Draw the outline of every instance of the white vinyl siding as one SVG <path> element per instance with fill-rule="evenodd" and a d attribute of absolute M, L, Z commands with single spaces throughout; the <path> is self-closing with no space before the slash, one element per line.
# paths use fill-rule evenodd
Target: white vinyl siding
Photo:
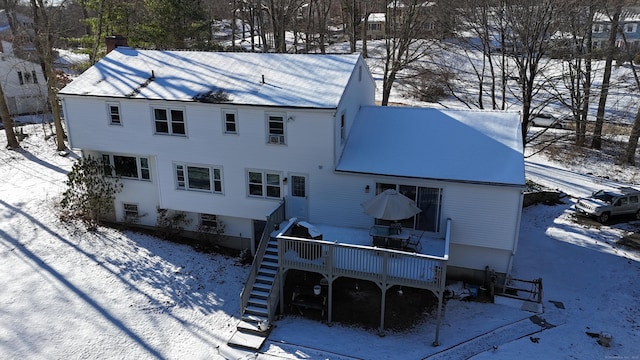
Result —
<path fill-rule="evenodd" d="M 453 218 L 452 242 L 479 247 L 495 248 L 505 250 L 513 250 L 514 239 L 517 235 L 518 216 L 521 211 L 521 189 L 510 187 L 490 186 L 466 184 L 451 184 L 447 189 L 443 212 Z"/>

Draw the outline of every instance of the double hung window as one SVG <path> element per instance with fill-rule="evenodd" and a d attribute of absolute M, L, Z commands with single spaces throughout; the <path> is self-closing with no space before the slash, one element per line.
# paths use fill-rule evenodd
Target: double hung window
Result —
<path fill-rule="evenodd" d="M 150 171 L 148 158 L 144 157 L 139 157 L 107 154 L 103 154 L 102 157 L 105 174 L 111 176 L 116 176 L 124 178 L 144 180 L 150 180 Z"/>
<path fill-rule="evenodd" d="M 638 23 L 626 23 L 624 26 L 624 32 L 627 33 L 635 33 L 637 30 Z"/>
<path fill-rule="evenodd" d="M 268 114 L 267 119 L 267 142 L 271 144 L 278 144 L 282 145 L 286 144 L 285 133 L 285 120 L 284 115 L 278 114 Z"/>
<path fill-rule="evenodd" d="M 248 192 L 249 196 L 271 198 L 282 198 L 281 173 L 252 170 L 248 170 Z"/>
<path fill-rule="evenodd" d="M 121 125 L 122 123 L 121 116 L 120 107 L 118 103 L 107 103 L 107 107 L 108 117 L 111 125 Z"/>
<path fill-rule="evenodd" d="M 237 113 L 234 111 L 225 110 L 223 113 L 224 129 L 224 133 L 229 134 L 237 134 L 238 132 L 237 121 Z"/>
<path fill-rule="evenodd" d="M 153 112 L 155 129 L 155 133 L 159 134 L 178 135 L 186 135 L 186 130 L 184 112 L 182 109 L 154 108 Z"/>
<path fill-rule="evenodd" d="M 218 193 L 222 193 L 222 179 L 221 168 L 204 166 L 198 166 L 183 164 L 175 164 L 175 170 L 177 186 L 178 189 L 211 192 Z"/>

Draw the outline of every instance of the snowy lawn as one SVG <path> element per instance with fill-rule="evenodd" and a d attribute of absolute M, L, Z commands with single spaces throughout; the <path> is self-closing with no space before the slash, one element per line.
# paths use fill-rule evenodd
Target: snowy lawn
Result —
<path fill-rule="evenodd" d="M 412 330 L 379 337 L 375 332 L 336 324 L 332 326 L 292 316 L 279 320 L 264 348 L 257 355 L 225 346 L 239 320 L 239 295 L 249 270 L 235 259 L 221 255 L 200 253 L 187 246 L 175 244 L 145 235 L 105 228 L 91 234 L 57 220 L 56 205 L 75 156 L 57 156 L 51 139 L 45 142 L 41 125 L 29 125 L 24 128 L 29 135 L 20 151 L 0 150 L 0 332 L 0 359 L 113 359 L 213 359 L 217 358 L 304 359 L 389 359 L 456 358 L 529 359 L 571 358 L 575 359 L 640 358 L 640 252 L 615 244 L 622 236 L 640 228 L 639 222 L 603 226 L 574 217 L 571 207 L 574 199 L 567 197 L 564 204 L 553 206 L 538 205 L 524 209 L 518 251 L 514 264 L 514 276 L 525 279 L 542 278 L 544 287 L 544 313 L 537 315 L 546 322 L 542 326 L 531 321 L 532 313 L 501 305 L 453 300 L 447 302 L 442 321 L 439 347 L 433 347 L 436 314 L 425 314 L 422 322 Z M 568 171 L 538 156 L 527 161 L 528 177 L 571 194 L 582 194 L 602 186 L 602 180 L 583 175 L 589 169 Z M 602 346 L 586 333 L 608 332 L 613 338 L 610 348 Z M 464 291 L 459 283 L 450 288 L 458 293 Z M 3 131 L 0 142 L 5 143 Z"/>

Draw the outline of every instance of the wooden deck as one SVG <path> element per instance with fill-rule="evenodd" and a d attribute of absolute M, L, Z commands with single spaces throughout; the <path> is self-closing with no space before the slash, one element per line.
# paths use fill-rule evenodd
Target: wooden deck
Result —
<path fill-rule="evenodd" d="M 339 277 L 346 277 L 371 281 L 377 284 L 382 289 L 382 304 L 380 326 L 380 331 L 384 333 L 384 309 L 386 290 L 395 285 L 426 289 L 434 293 L 438 299 L 436 335 L 434 345 L 438 343 L 440 316 L 445 285 L 449 249 L 451 220 L 447 220 L 444 239 L 422 239 L 421 241 L 430 242 L 419 252 L 402 251 L 361 244 L 372 241 L 361 237 L 349 237 L 345 231 L 344 242 L 306 239 L 289 236 L 288 231 L 295 223 L 295 218 L 282 227 L 277 236 L 280 284 L 284 284 L 284 280 L 287 271 L 292 269 L 319 273 L 328 280 L 328 320 L 331 324 L 332 310 L 332 282 Z M 280 287 L 280 306 L 284 309 L 283 287 Z M 427 254 L 434 251 L 437 255 Z M 360 232 L 369 233 L 360 229 Z"/>
<path fill-rule="evenodd" d="M 443 257 L 438 257 L 411 252 L 373 247 L 295 238 L 282 235 L 278 236 L 279 262 L 281 270 L 294 269 L 319 273 L 330 279 L 334 279 L 338 277 L 347 277 L 372 281 L 383 286 L 387 284 L 429 289 L 433 291 L 440 291 L 444 285 L 443 271 L 446 267 L 447 259 Z"/>

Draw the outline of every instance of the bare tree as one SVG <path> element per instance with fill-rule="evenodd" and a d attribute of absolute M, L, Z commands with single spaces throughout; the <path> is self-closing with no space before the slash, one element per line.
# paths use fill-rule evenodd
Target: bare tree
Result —
<path fill-rule="evenodd" d="M 312 11 L 315 10 L 316 27 L 318 34 L 318 43 L 321 53 L 326 53 L 326 47 L 328 35 L 329 17 L 332 6 L 332 0 L 315 0 L 313 3 Z"/>
<path fill-rule="evenodd" d="M 34 25 L 36 29 L 36 35 L 34 38 L 35 47 L 47 82 L 48 96 L 51 107 L 56 134 L 56 142 L 58 151 L 66 150 L 66 146 L 64 142 L 65 135 L 61 119 L 60 103 L 57 100 L 57 79 L 53 65 L 54 61 L 53 52 L 54 29 L 49 21 L 49 11 L 53 11 L 51 6 L 47 7 L 43 0 L 30 0 L 33 13 Z"/>
<path fill-rule="evenodd" d="M 505 45 L 511 48 L 507 55 L 514 63 L 518 71 L 518 79 L 520 87 L 520 92 L 519 96 L 522 103 L 522 140 L 524 145 L 527 141 L 527 132 L 529 125 L 529 120 L 536 107 L 534 101 L 544 86 L 540 78 L 548 60 L 545 56 L 549 49 L 549 40 L 554 31 L 555 21 L 556 2 L 552 0 L 544 0 L 533 3 L 526 0 L 504 1 L 502 11 L 502 18 L 506 26 L 505 39 Z"/>
<path fill-rule="evenodd" d="M 622 11 L 622 4 L 620 1 L 616 1 L 613 5 L 612 11 L 605 9 L 606 12 L 611 22 L 611 29 L 609 30 L 609 34 L 606 51 L 605 61 L 605 65 L 599 101 L 596 118 L 591 147 L 595 149 L 600 149 L 602 145 L 602 131 L 604 120 L 604 116 L 609 89 L 613 61 L 616 50 L 616 40 L 618 32 L 620 15 Z"/>
<path fill-rule="evenodd" d="M 502 87 L 502 106 L 498 105 L 498 82 L 506 84 L 506 66 L 499 67 L 495 60 L 502 59 L 504 64 L 505 57 L 499 57 L 495 55 L 504 54 L 504 49 L 500 47 L 500 17 L 496 16 L 499 12 L 500 7 L 499 1 L 493 0 L 469 0 L 461 3 L 457 11 L 458 18 L 466 20 L 457 25 L 461 34 L 466 34 L 457 38 L 458 42 L 461 46 L 477 79 L 477 97 L 476 104 L 479 108 L 484 109 L 484 97 L 488 91 L 492 109 L 505 108 L 506 87 Z M 474 54 L 482 53 L 482 62 L 477 66 Z M 485 82 L 488 82 L 489 89 L 485 91 Z"/>
<path fill-rule="evenodd" d="M 558 12 L 558 19 L 560 24 L 559 31 L 564 35 L 553 51 L 553 55 L 562 61 L 563 71 L 555 80 L 563 87 L 549 87 L 558 101 L 569 109 L 575 125 L 575 143 L 579 146 L 584 146 L 586 141 L 586 131 L 587 117 L 592 94 L 592 80 L 595 74 L 595 70 L 593 66 L 593 42 L 592 37 L 593 17 L 601 0 L 570 0 L 562 5 Z"/>
<path fill-rule="evenodd" d="M 351 52 L 354 53 L 356 52 L 356 47 L 359 31 L 359 26 L 360 26 L 363 14 L 362 7 L 362 0 L 341 0 L 342 4 L 342 14 L 344 31 L 348 38 L 350 43 Z"/>
<path fill-rule="evenodd" d="M 634 118 L 633 124 L 622 160 L 625 164 L 635 165 L 635 157 L 639 139 L 640 137 L 640 105 Z M 626 37 L 626 36 L 623 30 L 621 34 L 623 42 L 623 47 L 626 52 L 627 58 L 633 62 L 634 57 L 633 56 L 632 50 L 637 50 Z M 640 76 L 637 67 L 632 64 L 631 68 L 634 79 L 636 90 L 640 92 Z"/>
<path fill-rule="evenodd" d="M 266 0 L 266 6 L 271 22 L 273 32 L 274 46 L 275 51 L 281 53 L 287 52 L 286 39 L 286 32 L 290 25 L 293 18 L 297 16 L 298 11 L 304 3 L 304 0 Z"/>
<path fill-rule="evenodd" d="M 400 72 L 408 68 L 413 64 L 426 57 L 433 48 L 434 43 L 425 32 L 426 24 L 429 20 L 427 13 L 431 4 L 416 0 L 403 3 L 397 0 L 393 0 L 387 7 L 386 21 L 385 48 L 382 100 L 382 106 L 388 105 L 390 94 Z"/>
<path fill-rule="evenodd" d="M 6 149 L 16 149 L 20 147 L 18 140 L 13 129 L 12 119 L 7 105 L 2 84 L 0 84 L 0 115 L 7 139 Z M 12 9 L 14 9 L 16 4 L 9 1 L 4 1 L 4 10 L 10 14 Z"/>

